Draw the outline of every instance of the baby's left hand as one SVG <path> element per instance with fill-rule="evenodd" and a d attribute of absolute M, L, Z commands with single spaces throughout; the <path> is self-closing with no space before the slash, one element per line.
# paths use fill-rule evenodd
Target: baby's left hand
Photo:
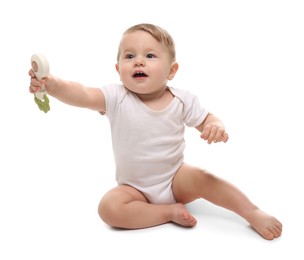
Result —
<path fill-rule="evenodd" d="M 221 123 L 215 122 L 211 123 L 206 124 L 201 134 L 201 138 L 205 140 L 210 144 L 213 142 L 213 143 L 222 142 L 226 143 L 228 140 L 228 135 L 225 130 L 224 126 Z"/>

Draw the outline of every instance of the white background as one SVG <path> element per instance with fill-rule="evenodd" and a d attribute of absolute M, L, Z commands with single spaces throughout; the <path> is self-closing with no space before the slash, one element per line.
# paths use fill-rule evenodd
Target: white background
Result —
<path fill-rule="evenodd" d="M 194 259 L 276 259 L 299 259 L 303 258 L 303 174 L 303 124 L 304 47 L 304 9 L 301 1 L 260 0 L 250 1 L 145 1 L 125 0 L 97 1 L 92 0 L 78 1 L 9 0 L 0 2 L 0 121 L 0 259 L 119 259 L 180 259 L 190 257 Z M 100 220 L 97 213 L 97 206 L 102 195 L 115 185 L 113 160 L 108 120 L 95 112 L 65 105 L 50 97 L 51 111 L 45 114 L 39 110 L 28 91 L 29 83 L 30 56 L 36 52 L 42 52 L 48 57 L 53 75 L 96 87 L 119 81 L 115 68 L 116 52 L 121 35 L 128 27 L 141 22 L 154 23 L 167 29 L 175 39 L 180 70 L 170 85 L 187 89 L 197 94 L 204 105 L 224 121 L 230 136 L 228 144 L 208 145 L 199 139 L 199 133 L 187 128 L 185 157 L 187 162 L 206 168 L 242 189 L 259 207 L 280 219 L 284 225 L 284 232 L 281 238 L 271 242 L 262 239 L 244 221 L 234 214 L 204 201 L 197 201 L 187 206 L 198 220 L 198 225 L 190 230 L 171 224 L 143 230 L 127 231 L 111 229 Z"/>

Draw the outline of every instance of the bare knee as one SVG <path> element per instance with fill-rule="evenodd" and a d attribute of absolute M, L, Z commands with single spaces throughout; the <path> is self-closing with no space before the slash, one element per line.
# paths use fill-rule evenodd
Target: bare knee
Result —
<path fill-rule="evenodd" d="M 112 200 L 106 195 L 101 199 L 101 200 L 98 206 L 98 213 L 101 219 L 107 224 L 111 226 L 115 227 L 119 226 L 116 224 L 119 223 L 120 209 L 119 205 Z"/>
<path fill-rule="evenodd" d="M 137 190 L 129 186 L 122 185 L 114 188 L 104 195 L 99 204 L 98 209 L 98 213 L 101 219 L 107 224 L 114 227 L 118 227 L 122 228 L 128 226 L 127 221 L 128 223 L 128 216 L 130 212 L 129 207 L 130 203 L 136 201 L 140 201 L 147 202 L 146 198 Z"/>
<path fill-rule="evenodd" d="M 108 211 L 109 213 L 109 206 L 107 202 L 104 198 L 102 198 L 98 206 L 98 213 L 101 219 L 105 222 L 106 222 Z"/>

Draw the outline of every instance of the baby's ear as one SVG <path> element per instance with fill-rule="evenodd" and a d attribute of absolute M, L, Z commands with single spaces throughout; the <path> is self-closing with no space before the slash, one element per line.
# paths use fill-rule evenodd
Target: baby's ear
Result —
<path fill-rule="evenodd" d="M 119 73 L 120 73 L 119 70 L 119 64 L 117 63 L 116 62 L 115 67 L 116 71 Z"/>
<path fill-rule="evenodd" d="M 175 63 L 172 63 L 168 77 L 168 80 L 172 80 L 174 77 L 179 67 L 178 63 L 174 62 Z"/>
<path fill-rule="evenodd" d="M 117 64 L 119 63 L 115 64 L 115 68 L 119 75 L 120 76 L 119 64 Z M 121 76 L 120 79 L 121 81 Z"/>

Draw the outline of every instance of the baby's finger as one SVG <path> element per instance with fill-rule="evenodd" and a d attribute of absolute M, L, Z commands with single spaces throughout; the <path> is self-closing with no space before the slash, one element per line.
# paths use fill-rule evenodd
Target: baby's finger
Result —
<path fill-rule="evenodd" d="M 218 131 L 217 127 L 212 127 L 210 133 L 208 137 L 208 144 L 212 144 L 211 143 L 216 141 L 216 136 Z"/>
<path fill-rule="evenodd" d="M 34 90 L 33 92 L 31 85 L 29 88 L 29 92 L 32 93 L 34 93 Z"/>
<path fill-rule="evenodd" d="M 210 134 L 211 128 L 208 124 L 204 129 L 202 133 L 201 134 L 201 138 L 205 140 L 207 140 Z"/>
<path fill-rule="evenodd" d="M 226 143 L 228 141 L 229 137 L 227 133 L 225 132 L 224 131 L 223 138 L 223 142 Z"/>
<path fill-rule="evenodd" d="M 35 77 L 35 74 L 33 70 L 31 68 L 28 73 L 30 77 L 31 75 L 32 78 Z"/>
<path fill-rule="evenodd" d="M 30 93 L 35 93 L 41 90 L 41 87 L 37 86 L 30 85 L 29 89 Z"/>
<path fill-rule="evenodd" d="M 217 132 L 213 141 L 214 143 L 221 142 L 223 139 L 224 130 L 222 129 L 217 129 Z"/>
<path fill-rule="evenodd" d="M 37 79 L 38 78 L 32 77 L 30 82 L 31 86 L 36 86 L 40 87 L 44 84 L 44 80 L 39 80 Z"/>

